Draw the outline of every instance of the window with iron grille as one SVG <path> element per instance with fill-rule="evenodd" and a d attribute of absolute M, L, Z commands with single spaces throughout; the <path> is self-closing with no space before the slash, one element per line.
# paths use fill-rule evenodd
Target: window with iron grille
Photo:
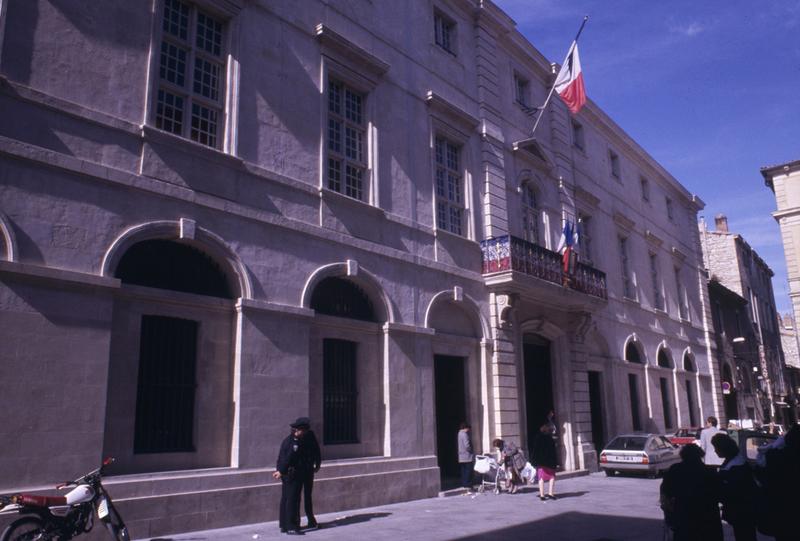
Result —
<path fill-rule="evenodd" d="M 437 228 L 445 230 L 458 235 L 464 235 L 464 226 L 463 222 L 465 205 L 460 167 L 460 146 L 438 135 L 435 139 L 435 159 L 436 163 L 435 176 L 436 198 L 436 212 Z"/>
<path fill-rule="evenodd" d="M 339 444 L 358 443 L 357 417 L 357 379 L 356 375 L 357 355 L 357 343 L 349 341 L 334 339 L 323 339 L 323 441 L 325 445 Z"/>
<path fill-rule="evenodd" d="M 328 157 L 327 188 L 358 200 L 365 200 L 366 154 L 366 134 L 364 112 L 364 95 L 336 80 L 330 80 L 328 84 Z"/>
<path fill-rule="evenodd" d="M 664 300 L 661 289 L 661 284 L 659 272 L 659 268 L 657 254 L 649 254 L 651 277 L 653 289 L 653 306 L 655 309 L 663 311 L 665 309 Z"/>
<path fill-rule="evenodd" d="M 194 321 L 163 316 L 143 315 L 141 321 L 140 344 L 135 422 L 134 453 L 140 454 L 151 453 L 194 452 L 193 435 L 195 394 L 196 388 L 196 362 L 198 322 Z"/>
<path fill-rule="evenodd" d="M 156 128 L 190 139 L 207 146 L 218 148 L 222 141 L 224 98 L 226 67 L 224 39 L 225 24 L 220 19 L 205 12 L 188 3 L 177 0 L 163 0 L 161 40 L 157 57 L 159 68 L 156 87 L 154 118 Z"/>
<path fill-rule="evenodd" d="M 455 55 L 455 29 L 456 27 L 455 22 L 438 11 L 434 11 L 435 43 L 445 50 Z"/>
<path fill-rule="evenodd" d="M 537 206 L 537 195 L 532 183 L 527 183 L 523 186 L 522 193 L 522 222 L 524 239 L 529 242 L 539 245 L 539 220 Z"/>
<path fill-rule="evenodd" d="M 619 237 L 618 241 L 621 269 L 621 273 L 623 284 L 623 296 L 630 299 L 635 299 L 635 290 L 629 264 L 628 243 L 628 239 L 625 237 Z"/>

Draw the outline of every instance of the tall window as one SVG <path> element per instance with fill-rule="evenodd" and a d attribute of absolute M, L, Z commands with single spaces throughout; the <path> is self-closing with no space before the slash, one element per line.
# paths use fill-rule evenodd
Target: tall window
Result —
<path fill-rule="evenodd" d="M 220 145 L 223 116 L 225 70 L 224 25 L 222 21 L 180 0 L 164 0 L 162 17 L 158 83 L 155 104 L 155 125 L 159 129 L 191 139 L 205 145 L 216 148 Z"/>
<path fill-rule="evenodd" d="M 612 176 L 617 179 L 620 179 L 620 168 L 619 157 L 613 150 L 609 150 L 609 155 L 610 171 Z"/>
<path fill-rule="evenodd" d="M 691 382 L 688 378 L 686 381 L 686 387 L 687 401 L 689 410 L 690 424 L 692 427 L 697 426 L 697 416 L 695 410 L 695 405 L 694 394 Z"/>
<path fill-rule="evenodd" d="M 640 179 L 641 193 L 641 197 L 643 201 L 650 201 L 650 191 L 649 182 L 647 178 L 641 177 Z"/>
<path fill-rule="evenodd" d="M 528 92 L 529 86 L 529 82 L 518 74 L 514 72 L 514 82 L 515 98 L 518 103 L 522 105 L 527 107 L 529 104 Z"/>
<path fill-rule="evenodd" d="M 364 180 L 366 176 L 366 134 L 364 114 L 364 95 L 338 81 L 330 80 L 328 86 L 328 188 L 355 199 L 364 200 Z"/>
<path fill-rule="evenodd" d="M 196 382 L 196 361 L 198 325 L 196 321 L 159 316 L 144 315 L 141 321 L 134 443 L 134 453 L 194 452 L 193 432 Z"/>
<path fill-rule="evenodd" d="M 582 260 L 589 262 L 593 261 L 592 256 L 592 224 L 591 217 L 584 215 L 579 215 L 578 220 L 579 235 L 578 239 L 579 249 L 579 253 Z"/>
<path fill-rule="evenodd" d="M 621 273 L 623 284 L 623 296 L 630 299 L 635 299 L 635 291 L 629 263 L 628 244 L 628 239 L 625 237 L 618 237 L 618 243 L 621 269 Z"/>
<path fill-rule="evenodd" d="M 455 55 L 455 33 L 456 27 L 455 22 L 438 11 L 434 11 L 435 41 L 441 48 Z"/>
<path fill-rule="evenodd" d="M 537 196 L 534 188 L 530 182 L 524 185 L 522 191 L 522 208 L 523 232 L 525 240 L 535 244 L 539 244 L 539 235 L 537 203 Z"/>
<path fill-rule="evenodd" d="M 671 198 L 667 197 L 665 199 L 665 205 L 667 216 L 670 221 L 674 221 L 674 213 L 673 202 Z"/>
<path fill-rule="evenodd" d="M 326 445 L 335 444 L 358 443 L 357 425 L 357 404 L 356 357 L 357 343 L 348 341 L 333 339 L 323 339 L 323 440 Z"/>
<path fill-rule="evenodd" d="M 675 267 L 674 272 L 675 276 L 677 300 L 680 319 L 684 320 L 688 320 L 688 310 L 686 292 L 682 281 L 680 268 Z"/>
<path fill-rule="evenodd" d="M 436 169 L 435 174 L 436 196 L 436 211 L 437 227 L 458 235 L 463 235 L 464 198 L 460 165 L 460 148 L 452 142 L 438 135 L 435 139 L 435 153 Z"/>
<path fill-rule="evenodd" d="M 572 135 L 573 145 L 581 150 L 585 150 L 584 130 L 583 126 L 575 120 L 571 120 Z"/>
<path fill-rule="evenodd" d="M 655 309 L 664 311 L 664 300 L 661 289 L 661 283 L 659 273 L 657 254 L 649 254 L 651 278 L 653 290 L 653 305 Z"/>

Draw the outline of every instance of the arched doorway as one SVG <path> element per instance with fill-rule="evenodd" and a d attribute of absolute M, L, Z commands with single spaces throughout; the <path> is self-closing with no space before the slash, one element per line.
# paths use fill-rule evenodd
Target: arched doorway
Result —
<path fill-rule="evenodd" d="M 628 389 L 632 428 L 635 432 L 643 430 L 641 397 L 640 394 L 640 371 L 628 371 Z M 645 365 L 645 359 L 642 347 L 637 339 L 634 337 L 627 341 L 624 351 L 624 359 L 629 363 L 641 366 Z"/>
<path fill-rule="evenodd" d="M 121 472 L 146 472 L 230 465 L 232 431 L 233 301 L 236 281 L 222 265 L 203 251 L 202 245 L 160 238 L 143 240 L 130 245 L 118 259 L 113 275 L 123 283 L 114 302 L 104 453 L 117 457 L 117 470 Z"/>

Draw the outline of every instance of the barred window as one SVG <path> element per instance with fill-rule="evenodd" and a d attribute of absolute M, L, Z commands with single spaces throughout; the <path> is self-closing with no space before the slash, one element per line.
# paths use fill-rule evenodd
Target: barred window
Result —
<path fill-rule="evenodd" d="M 463 218 L 465 209 L 462 179 L 460 168 L 460 147 L 454 143 L 442 137 L 435 137 L 435 158 L 436 166 L 435 175 L 436 197 L 436 213 L 437 227 L 458 235 L 464 235 Z"/>
<path fill-rule="evenodd" d="M 529 242 L 539 245 L 539 229 L 538 225 L 539 221 L 537 206 L 537 196 L 534 188 L 530 183 L 523 185 L 522 196 L 522 222 L 524 239 Z"/>
<path fill-rule="evenodd" d="M 159 129 L 193 140 L 216 149 L 220 144 L 223 119 L 223 94 L 225 74 L 224 37 L 224 22 L 181 0 L 164 0 L 163 4 L 159 66 L 154 116 L 155 126 Z"/>
<path fill-rule="evenodd" d="M 357 343 L 345 340 L 323 339 L 323 441 L 325 445 L 354 443 L 358 443 L 357 418 L 357 380 L 356 373 L 357 355 Z"/>
<path fill-rule="evenodd" d="M 437 11 L 434 13 L 435 41 L 441 48 L 455 55 L 455 33 L 456 23 L 441 13 Z"/>
<path fill-rule="evenodd" d="M 358 200 L 365 200 L 365 179 L 367 175 L 366 154 L 366 132 L 364 118 L 364 108 L 365 96 L 340 82 L 332 79 L 328 85 L 328 177 L 327 187 L 332 190 Z"/>

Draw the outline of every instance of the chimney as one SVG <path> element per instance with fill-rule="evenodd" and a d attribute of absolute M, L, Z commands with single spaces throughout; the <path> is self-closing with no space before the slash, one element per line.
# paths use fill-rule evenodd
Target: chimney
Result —
<path fill-rule="evenodd" d="M 715 225 L 716 231 L 720 232 L 729 233 L 728 226 L 727 217 L 723 214 L 717 214 L 715 217 Z"/>

